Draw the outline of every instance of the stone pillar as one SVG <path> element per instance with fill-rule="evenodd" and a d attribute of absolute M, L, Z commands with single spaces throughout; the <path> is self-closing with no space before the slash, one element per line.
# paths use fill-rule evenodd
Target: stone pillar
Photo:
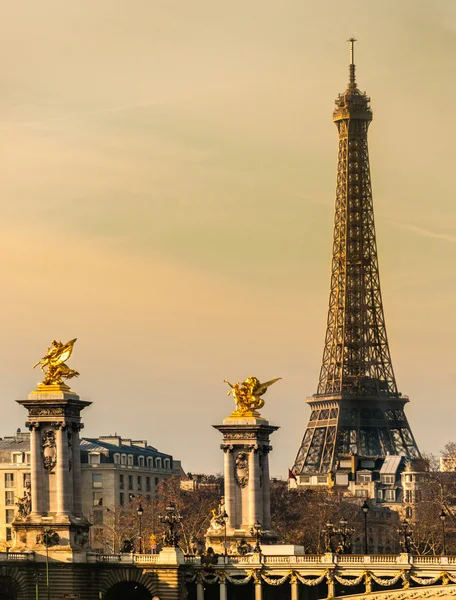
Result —
<path fill-rule="evenodd" d="M 32 423 L 29 425 L 30 433 L 31 463 L 31 488 L 32 516 L 41 515 L 43 510 L 42 505 L 42 468 L 41 451 L 40 428 L 39 423 Z"/>
<path fill-rule="evenodd" d="M 249 494 L 249 518 L 251 527 L 256 521 L 260 521 L 261 525 L 262 516 L 260 514 L 260 487 L 259 458 L 258 447 L 251 447 L 249 454 L 249 488 L 248 486 Z"/>
<path fill-rule="evenodd" d="M 262 482 L 263 490 L 262 488 L 263 500 L 263 521 L 262 525 L 264 530 L 269 530 L 271 527 L 271 518 L 270 495 L 270 484 L 269 461 L 269 452 L 271 449 L 271 447 L 265 446 L 263 449 L 263 465 Z"/>
<path fill-rule="evenodd" d="M 262 600 L 262 584 L 261 579 L 257 579 L 254 584 L 255 590 L 255 600 Z"/>
<path fill-rule="evenodd" d="M 196 584 L 197 588 L 197 600 L 204 600 L 204 588 L 201 573 L 197 573 L 197 580 Z"/>
<path fill-rule="evenodd" d="M 59 423 L 58 425 L 56 438 L 57 454 L 56 476 L 57 486 L 57 515 L 69 515 L 69 502 L 67 486 L 67 479 L 69 470 L 68 465 L 68 448 L 66 430 L 64 423 Z"/>
<path fill-rule="evenodd" d="M 225 504 L 225 509 L 228 515 L 227 527 L 235 529 L 236 527 L 235 491 L 234 470 L 233 445 L 223 445 L 221 446 L 224 451 L 224 479 L 225 483 L 224 488 L 225 498 L 224 496 Z"/>
<path fill-rule="evenodd" d="M 227 600 L 227 591 L 225 579 L 224 577 L 219 575 L 219 582 L 220 580 L 219 587 L 219 600 Z"/>
<path fill-rule="evenodd" d="M 82 479 L 81 468 L 80 445 L 80 436 L 79 431 L 82 425 L 78 424 L 73 425 L 72 444 L 72 460 L 73 488 L 73 508 L 75 516 L 82 516 Z"/>
<path fill-rule="evenodd" d="M 296 575 L 292 575 L 290 579 L 291 591 L 291 600 L 299 600 L 299 589 L 298 585 L 299 585 Z"/>

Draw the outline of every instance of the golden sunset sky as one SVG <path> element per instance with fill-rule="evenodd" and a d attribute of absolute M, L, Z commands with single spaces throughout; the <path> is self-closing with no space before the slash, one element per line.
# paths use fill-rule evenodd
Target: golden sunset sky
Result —
<path fill-rule="evenodd" d="M 407 415 L 421 451 L 438 452 L 455 435 L 456 243 L 456 2 L 449 0 L 353 1 L 259 0 L 1 0 L 0 70 L 1 292 L 1 437 L 23 426 L 27 415 L 13 400 L 25 397 L 41 378 L 31 368 L 52 340 L 79 337 L 70 365 L 82 374 L 71 387 L 93 405 L 84 412 L 85 436 L 115 433 L 148 442 L 180 459 L 188 472 L 221 472 L 220 434 L 211 428 L 235 407 L 222 380 L 283 377 L 267 394 L 263 415 L 281 428 L 273 437 L 272 474 L 286 476 L 300 444 L 309 412 L 304 398 L 315 393 L 323 347 L 328 300 L 338 135 L 332 120 L 333 100 L 348 84 L 348 37 L 357 36 L 356 56 L 358 85 L 371 96 L 374 115 L 369 140 L 383 298 L 393 362 L 400 391 L 411 396 Z"/>

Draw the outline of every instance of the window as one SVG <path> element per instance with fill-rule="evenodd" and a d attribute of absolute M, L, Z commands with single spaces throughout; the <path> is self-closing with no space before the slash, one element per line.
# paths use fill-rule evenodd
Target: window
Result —
<path fill-rule="evenodd" d="M 387 489 L 389 490 L 385 490 L 385 500 L 388 501 L 395 501 L 396 499 L 396 490 L 392 489 L 394 490 Z"/>
<path fill-rule="evenodd" d="M 322 484 L 320 483 L 326 484 L 327 482 L 327 477 L 325 476 L 318 476 L 317 479 L 317 483 Z"/>
<path fill-rule="evenodd" d="M 128 488 L 129 490 L 133 490 L 133 477 L 134 476 L 130 475 L 128 477 Z"/>
<path fill-rule="evenodd" d="M 93 525 L 99 525 L 97 526 L 103 525 L 103 510 L 94 510 L 93 513 Z"/>
<path fill-rule="evenodd" d="M 128 455 L 128 464 L 129 466 L 133 466 L 133 457 L 134 459 L 133 455 Z"/>
<path fill-rule="evenodd" d="M 15 498 L 14 491 L 6 491 L 5 494 L 5 505 L 8 506 L 14 506 L 15 502 Z"/>
<path fill-rule="evenodd" d="M 103 486 L 102 475 L 103 474 L 93 473 L 92 474 L 92 487 L 95 488 L 100 488 Z"/>
<path fill-rule="evenodd" d="M 139 456 L 138 459 L 138 465 L 140 466 L 144 466 L 144 456 Z"/>
<path fill-rule="evenodd" d="M 122 492 L 120 492 L 119 501 L 120 505 L 123 506 L 124 504 L 124 493 Z"/>
<path fill-rule="evenodd" d="M 383 500 L 383 490 L 379 489 L 377 493 L 377 496 L 379 500 Z"/>
<path fill-rule="evenodd" d="M 5 473 L 5 488 L 10 488 L 14 487 L 14 473 Z"/>
<path fill-rule="evenodd" d="M 355 496 L 360 497 L 367 497 L 367 490 L 363 490 L 357 489 L 355 491 Z"/>
<path fill-rule="evenodd" d="M 119 453 L 115 453 L 113 457 L 114 463 L 116 464 L 120 464 L 120 455 Z"/>
<path fill-rule="evenodd" d="M 93 505 L 96 506 L 102 506 L 103 504 L 103 493 L 101 492 L 93 492 Z"/>
<path fill-rule="evenodd" d="M 159 478 L 157 477 L 155 477 L 155 486 L 156 488 L 159 484 Z"/>
<path fill-rule="evenodd" d="M 361 484 L 366 484 L 371 482 L 371 474 L 369 473 L 358 473 L 357 476 L 357 482 Z"/>
<path fill-rule="evenodd" d="M 122 465 L 126 465 L 127 461 L 126 455 L 124 454 L 122 454 L 121 457 L 121 463 Z"/>
<path fill-rule="evenodd" d="M 157 457 L 156 460 L 156 467 L 158 468 L 162 468 L 162 459 L 159 457 Z"/>
<path fill-rule="evenodd" d="M 124 488 L 124 476 L 125 475 L 121 474 L 119 476 L 119 487 L 122 491 Z"/>
<path fill-rule="evenodd" d="M 31 473 L 23 473 L 23 487 L 26 488 L 30 487 L 31 483 Z"/>
<path fill-rule="evenodd" d="M 14 509 L 6 509 L 5 514 L 6 512 L 6 523 L 12 523 L 14 519 L 14 513 L 15 513 Z"/>
<path fill-rule="evenodd" d="M 310 483 L 310 476 L 299 476 L 299 483 L 302 484 L 306 483 Z"/>
<path fill-rule="evenodd" d="M 141 491 L 142 489 L 142 476 L 137 476 L 137 490 Z"/>
<path fill-rule="evenodd" d="M 154 467 L 153 466 L 153 458 L 151 457 L 147 457 L 147 466 L 150 468 Z"/>
<path fill-rule="evenodd" d="M 168 458 L 167 457 L 164 461 L 164 468 L 169 469 L 170 469 L 170 459 Z"/>
<path fill-rule="evenodd" d="M 405 490 L 405 502 L 412 502 L 413 500 L 412 495 L 412 491 L 410 490 Z"/>
<path fill-rule="evenodd" d="M 89 462 L 89 464 L 99 464 L 100 462 L 100 454 L 98 453 L 89 453 L 89 458 L 88 456 Z"/>
<path fill-rule="evenodd" d="M 25 462 L 28 464 L 30 464 L 31 461 L 30 454 L 28 451 L 25 455 Z"/>
<path fill-rule="evenodd" d="M 6 541 L 12 541 L 12 529 L 9 527 L 7 527 L 6 530 Z"/>
<path fill-rule="evenodd" d="M 382 474 L 381 477 L 381 482 L 387 484 L 394 484 L 395 482 L 395 475 L 391 474 Z"/>
<path fill-rule="evenodd" d="M 17 453 L 17 452 L 12 454 L 12 462 L 17 464 L 22 463 L 23 463 L 23 454 L 21 453 Z"/>
<path fill-rule="evenodd" d="M 146 477 L 146 491 L 150 492 L 151 490 L 151 480 L 150 482 L 151 478 L 150 477 Z"/>

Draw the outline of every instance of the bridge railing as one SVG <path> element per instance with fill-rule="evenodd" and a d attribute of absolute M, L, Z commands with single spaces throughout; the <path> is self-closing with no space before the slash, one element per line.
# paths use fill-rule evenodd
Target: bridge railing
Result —
<path fill-rule="evenodd" d="M 0 552 L 0 561 L 34 561 L 35 557 L 34 552 Z"/>
<path fill-rule="evenodd" d="M 87 553 L 87 562 L 108 563 L 119 563 L 130 564 L 145 563 L 149 564 L 158 562 L 159 556 L 158 554 L 103 554 Z"/>

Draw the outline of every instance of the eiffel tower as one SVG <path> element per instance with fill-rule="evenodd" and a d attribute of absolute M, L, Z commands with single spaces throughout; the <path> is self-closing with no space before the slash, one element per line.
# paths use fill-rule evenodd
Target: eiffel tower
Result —
<path fill-rule="evenodd" d="M 331 277 L 328 318 L 322 363 L 317 392 L 306 400 L 311 408 L 310 418 L 292 470 L 295 475 L 305 473 L 328 473 L 334 470 L 340 457 L 349 454 L 368 456 L 402 455 L 411 458 L 420 457 L 419 451 L 404 412 L 408 398 L 398 392 L 389 349 L 381 296 L 368 149 L 367 134 L 372 118 L 369 97 L 358 89 L 355 76 L 354 49 L 355 39 L 350 38 L 349 84 L 346 91 L 337 98 L 333 118 L 339 133 L 338 163 Z"/>

